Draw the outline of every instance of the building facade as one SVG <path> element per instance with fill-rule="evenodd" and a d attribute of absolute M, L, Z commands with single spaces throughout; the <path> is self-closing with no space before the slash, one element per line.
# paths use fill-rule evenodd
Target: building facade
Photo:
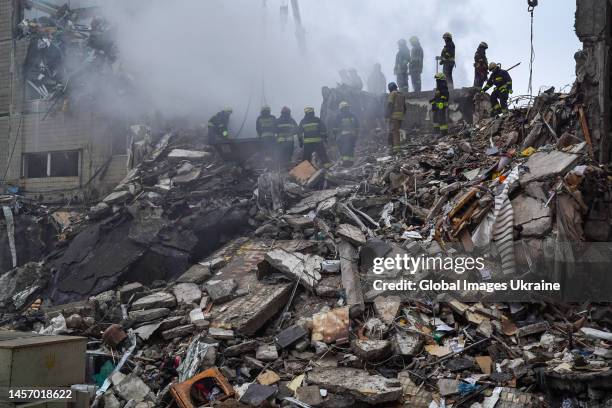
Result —
<path fill-rule="evenodd" d="M 40 98 L 30 90 L 24 72 L 24 66 L 31 40 L 27 37 L 19 39 L 14 34 L 17 25 L 28 11 L 23 8 L 23 2 L 19 0 L 0 0 L 0 193 L 10 191 L 37 198 L 47 202 L 59 202 L 92 198 L 108 191 L 124 177 L 127 171 L 127 149 L 126 142 L 127 132 L 111 120 L 98 113 L 53 106 L 53 102 Z"/>

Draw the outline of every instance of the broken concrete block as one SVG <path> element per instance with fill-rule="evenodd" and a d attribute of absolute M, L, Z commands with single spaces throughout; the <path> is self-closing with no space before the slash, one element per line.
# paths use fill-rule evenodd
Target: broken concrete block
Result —
<path fill-rule="evenodd" d="M 345 239 L 349 242 L 354 245 L 359 246 L 365 245 L 366 241 L 366 237 L 360 229 L 350 224 L 340 224 L 336 230 L 337 235 Z"/>
<path fill-rule="evenodd" d="M 323 399 L 321 395 L 321 390 L 319 386 L 313 385 L 304 386 L 297 388 L 295 395 L 296 399 L 303 403 L 313 407 L 318 407 L 323 403 Z"/>
<path fill-rule="evenodd" d="M 326 169 L 322 168 L 318 170 L 308 179 L 309 180 L 305 183 L 305 187 L 308 189 L 315 189 L 325 177 Z"/>
<path fill-rule="evenodd" d="M 115 392 L 123 399 L 127 401 L 132 400 L 139 402 L 143 401 L 151 393 L 150 389 L 136 374 L 131 374 L 126 376 L 117 384 L 114 387 Z"/>
<path fill-rule="evenodd" d="M 192 283 L 201 284 L 207 281 L 212 275 L 210 265 L 203 265 L 198 263 L 193 265 L 184 273 L 179 277 L 176 281 L 180 283 Z"/>
<path fill-rule="evenodd" d="M 394 322 L 398 312 L 401 305 L 401 299 L 396 296 L 391 296 L 387 297 L 383 296 L 378 296 L 374 301 L 374 309 L 379 317 L 387 324 L 391 324 Z"/>
<path fill-rule="evenodd" d="M 265 385 L 271 385 L 276 383 L 280 381 L 280 376 L 275 372 L 271 370 L 265 370 L 257 376 L 257 380 L 260 384 Z"/>
<path fill-rule="evenodd" d="M 183 304 L 190 305 L 198 303 L 202 296 L 202 292 L 197 284 L 193 283 L 179 283 L 172 288 L 172 291 L 176 299 L 179 304 Z"/>
<path fill-rule="evenodd" d="M 104 202 L 100 202 L 94 206 L 90 207 L 88 214 L 89 219 L 93 220 L 97 220 L 105 217 L 106 216 L 111 214 L 111 206 Z"/>
<path fill-rule="evenodd" d="M 301 230 L 312 227 L 314 224 L 314 220 L 310 217 L 306 215 L 296 215 L 292 216 L 286 216 L 282 218 L 293 228 L 296 229 Z"/>
<path fill-rule="evenodd" d="M 409 357 L 413 357 L 417 355 L 421 352 L 424 342 L 424 340 L 422 336 L 416 333 L 398 331 L 393 337 L 394 345 L 394 349 L 396 353 L 400 355 Z"/>
<path fill-rule="evenodd" d="M 128 315 L 130 319 L 135 323 L 140 323 L 147 322 L 163 318 L 169 315 L 170 311 L 168 308 L 153 308 L 155 309 L 138 310 L 130 311 Z"/>
<path fill-rule="evenodd" d="M 235 357 L 252 352 L 256 350 L 259 344 L 256 340 L 251 340 L 232 346 L 228 347 L 224 350 L 223 354 L 228 357 Z"/>
<path fill-rule="evenodd" d="M 160 322 L 159 330 L 164 331 L 179 326 L 185 322 L 185 318 L 182 316 L 173 316 L 165 319 Z"/>
<path fill-rule="evenodd" d="M 191 324 L 180 326 L 170 329 L 166 330 L 161 333 L 162 337 L 166 340 L 170 340 L 179 337 L 184 337 L 191 334 L 195 329 L 195 325 Z"/>
<path fill-rule="evenodd" d="M 209 329 L 208 334 L 211 337 L 215 339 L 224 340 L 229 340 L 235 338 L 235 334 L 233 330 L 229 330 L 220 328 L 213 327 Z"/>
<path fill-rule="evenodd" d="M 233 300 L 220 312 L 215 317 L 212 326 L 232 329 L 244 335 L 251 336 L 257 332 L 264 324 L 284 307 L 289 297 L 291 290 L 294 286 L 291 282 L 286 284 L 270 285 L 259 284 L 254 287 L 250 293 L 243 297 Z"/>
<path fill-rule="evenodd" d="M 354 340 L 351 345 L 351 348 L 355 355 L 365 361 L 371 362 L 383 360 L 391 354 L 392 348 L 391 343 L 386 340 Z"/>
<path fill-rule="evenodd" d="M 442 397 L 444 397 L 456 394 L 459 392 L 459 387 L 460 381 L 452 379 L 439 379 L 437 383 L 438 388 Z"/>
<path fill-rule="evenodd" d="M 122 404 L 120 402 L 111 390 L 110 390 L 106 392 L 105 392 L 102 398 L 104 406 L 104 408 L 121 408 Z"/>
<path fill-rule="evenodd" d="M 297 252 L 289 252 L 281 248 L 266 252 L 265 260 L 276 270 L 295 281 L 299 281 L 300 284 L 310 290 L 314 290 L 321 278 L 321 263 L 325 259 L 317 255 L 305 254 Z"/>
<path fill-rule="evenodd" d="M 205 288 L 213 303 L 223 303 L 228 301 L 232 299 L 234 291 L 237 287 L 237 284 L 234 279 L 228 279 L 226 280 L 213 280 L 209 281 L 205 286 Z"/>
<path fill-rule="evenodd" d="M 313 315 L 312 342 L 322 341 L 328 344 L 335 342 L 344 342 L 348 340 L 349 336 L 349 326 L 350 322 L 349 315 L 349 307 L 344 307 L 325 312 L 321 312 Z"/>
<path fill-rule="evenodd" d="M 140 310 L 158 308 L 171 308 L 175 307 L 177 303 L 175 298 L 172 294 L 165 292 L 157 292 L 139 299 L 135 301 L 132 305 L 131 310 Z"/>
<path fill-rule="evenodd" d="M 276 343 L 282 348 L 286 348 L 294 344 L 308 335 L 308 331 L 299 325 L 294 325 L 284 330 L 278 334 L 275 338 Z"/>
<path fill-rule="evenodd" d="M 279 358 L 278 352 L 276 346 L 272 344 L 273 345 L 261 345 L 257 348 L 256 353 L 256 359 L 263 361 L 275 361 Z"/>
<path fill-rule="evenodd" d="M 205 317 L 201 309 L 199 308 L 195 308 L 189 312 L 189 316 L 190 322 L 194 325 L 199 329 L 204 329 L 209 327 L 210 323 Z"/>
<path fill-rule="evenodd" d="M 121 303 L 124 304 L 128 302 L 132 296 L 142 292 L 146 289 L 143 285 L 138 282 L 134 282 L 123 285 L 118 291 L 119 298 Z"/>
<path fill-rule="evenodd" d="M 307 374 L 308 384 L 315 384 L 334 393 L 341 394 L 347 393 L 353 396 L 356 400 L 371 404 L 378 404 L 387 402 L 398 401 L 402 396 L 402 388 L 400 382 L 395 379 L 388 379 L 380 375 L 370 375 L 367 371 L 351 368 L 341 368 L 315 368 Z"/>
<path fill-rule="evenodd" d="M 102 335 L 102 339 L 105 343 L 111 347 L 116 347 L 128 337 L 124 330 L 122 326 L 118 324 L 113 324 L 106 329 Z"/>
<path fill-rule="evenodd" d="M 122 203 L 128 200 L 132 197 L 132 194 L 128 191 L 117 191 L 111 193 L 102 200 L 108 205 Z"/>
<path fill-rule="evenodd" d="M 168 159 L 183 160 L 203 160 L 211 158 L 212 154 L 208 152 L 204 151 L 199 151 L 180 149 L 173 149 L 168 155 Z"/>
<path fill-rule="evenodd" d="M 539 151 L 531 155 L 525 164 L 529 170 L 520 175 L 519 182 L 523 185 L 533 181 L 548 177 L 552 177 L 566 172 L 576 164 L 580 158 L 579 154 L 566 153 L 558 150 L 554 150 L 549 152 Z M 584 142 L 580 144 L 584 146 Z"/>
<path fill-rule="evenodd" d="M 511 201 L 514 214 L 514 227 L 521 226 L 522 230 L 521 235 L 526 237 L 535 236 L 542 236 L 549 232 L 552 227 L 552 210 L 550 206 L 544 207 L 545 203 L 526 195 L 520 195 Z"/>
<path fill-rule="evenodd" d="M 275 395 L 277 391 L 277 388 L 273 386 L 262 385 L 257 383 L 253 383 L 248 387 L 246 391 L 242 396 L 239 401 L 245 404 L 256 407 L 261 405 L 267 400 Z"/>

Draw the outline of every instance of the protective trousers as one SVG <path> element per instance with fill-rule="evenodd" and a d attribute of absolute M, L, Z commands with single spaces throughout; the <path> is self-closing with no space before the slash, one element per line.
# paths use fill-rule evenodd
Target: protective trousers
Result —
<path fill-rule="evenodd" d="M 393 153 L 397 153 L 400 149 L 400 145 L 401 141 L 400 136 L 400 131 L 402 124 L 402 120 L 398 120 L 390 119 L 388 128 L 389 126 L 388 142 L 391 149 Z"/>
<path fill-rule="evenodd" d="M 409 91 L 408 76 L 408 72 L 401 72 L 397 74 L 397 84 L 401 92 L 406 93 Z"/>
<path fill-rule="evenodd" d="M 454 88 L 453 77 L 454 63 L 452 62 L 450 63 L 445 63 L 443 66 L 443 72 L 446 78 L 446 79 L 449 89 L 453 89 Z"/>
<path fill-rule="evenodd" d="M 414 93 L 415 92 L 421 92 L 421 73 L 419 72 L 411 72 L 410 75 Z"/>
<path fill-rule="evenodd" d="M 337 139 L 337 143 L 342 163 L 350 162 L 349 163 L 354 161 L 354 154 L 356 143 L 356 139 L 355 135 L 351 134 L 347 134 L 343 135 L 339 135 Z"/>
<path fill-rule="evenodd" d="M 475 70 L 474 82 L 473 86 L 478 88 L 482 88 L 487 79 L 487 73 L 485 70 L 484 72 L 480 70 Z"/>
<path fill-rule="evenodd" d="M 448 132 L 447 116 L 446 107 L 441 109 L 437 109 L 433 111 L 433 125 L 434 129 L 438 134 L 442 135 L 446 135 Z"/>
<path fill-rule="evenodd" d="M 508 103 L 509 95 L 507 91 L 501 90 L 497 87 L 491 94 L 490 100 L 492 106 L 491 110 L 493 114 L 505 113 L 508 112 Z"/>

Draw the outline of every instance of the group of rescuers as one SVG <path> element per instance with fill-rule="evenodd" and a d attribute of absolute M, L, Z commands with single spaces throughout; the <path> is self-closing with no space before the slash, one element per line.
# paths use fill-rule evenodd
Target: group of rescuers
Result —
<path fill-rule="evenodd" d="M 294 148 L 294 140 L 296 135 L 303 152 L 303 160 L 311 160 L 314 152 L 324 165 L 330 164 L 325 145 L 328 139 L 328 131 L 322 120 L 315 115 L 314 107 L 305 107 L 304 116 L 299 124 L 291 117 L 291 110 L 284 106 L 278 119 L 273 115 L 269 106 L 264 106 L 256 122 L 257 133 L 270 153 L 274 154 L 280 166 L 285 167 L 290 164 Z M 406 41 L 402 39 L 398 41 L 398 49 L 394 71 L 398 82 L 390 82 L 387 87 L 389 92 L 386 106 L 385 115 L 388 125 L 388 141 L 391 152 L 396 154 L 400 149 L 400 130 L 406 114 L 406 94 L 408 90 L 408 76 L 411 77 L 414 90 L 420 93 L 423 62 L 423 52 L 417 37 L 411 37 L 412 51 L 408 49 Z M 484 42 L 480 42 L 474 57 L 474 85 L 483 93 L 495 87 L 490 96 L 493 116 L 508 112 L 508 100 L 512 90 L 512 80 L 508 72 L 494 62 L 488 63 L 486 52 L 488 45 Z M 455 46 L 451 34 L 447 32 L 442 36 L 445 43 L 440 56 L 436 58 L 442 66 L 442 71 L 435 74 L 436 86 L 434 90 L 434 97 L 430 100 L 433 116 L 432 121 L 434 129 L 439 135 L 446 135 L 448 131 L 447 112 L 449 104 L 449 88 L 453 87 L 452 73 L 455 66 Z M 357 138 L 359 134 L 359 121 L 353 113 L 348 102 L 342 101 L 339 105 L 339 112 L 332 122 L 332 135 L 336 140 L 342 164 L 349 165 L 353 163 Z M 228 126 L 231 108 L 226 108 L 212 117 L 208 124 L 209 135 L 217 140 L 229 138 Z"/>

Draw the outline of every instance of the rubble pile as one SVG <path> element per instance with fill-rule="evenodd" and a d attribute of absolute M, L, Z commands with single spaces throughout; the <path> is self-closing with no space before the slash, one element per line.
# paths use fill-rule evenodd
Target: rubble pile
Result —
<path fill-rule="evenodd" d="M 413 293 L 374 289 L 370 281 L 375 257 L 442 252 L 453 243 L 470 253 L 497 243 L 501 266 L 478 279 L 493 282 L 530 265 L 529 260 L 549 242 L 605 241 L 610 237 L 610 170 L 594 162 L 571 96 L 548 92 L 539 97 L 529 110 L 516 110 L 508 116 L 456 124 L 447 138 L 439 139 L 429 133 L 409 134 L 401 155 L 387 156 L 381 147 L 366 143 L 353 167 L 317 168 L 307 162 L 298 164 L 286 175 L 226 162 L 186 130 L 165 134 L 116 189 L 88 211 L 87 220 L 74 227 L 70 236 L 40 264 L 30 264 L 0 277 L 10 290 L 1 300 L 4 327 L 48 334 L 69 333 L 89 336 L 90 377 L 98 386 L 94 404 L 102 407 L 203 406 L 237 407 L 245 406 L 351 407 L 372 405 L 422 407 L 603 407 L 612 405 L 612 310 L 609 305 L 586 302 L 555 304 L 537 298 L 528 303 L 495 303 L 483 297 L 470 303 L 447 293 L 428 299 Z M 505 244 L 521 241 L 523 252 Z"/>

